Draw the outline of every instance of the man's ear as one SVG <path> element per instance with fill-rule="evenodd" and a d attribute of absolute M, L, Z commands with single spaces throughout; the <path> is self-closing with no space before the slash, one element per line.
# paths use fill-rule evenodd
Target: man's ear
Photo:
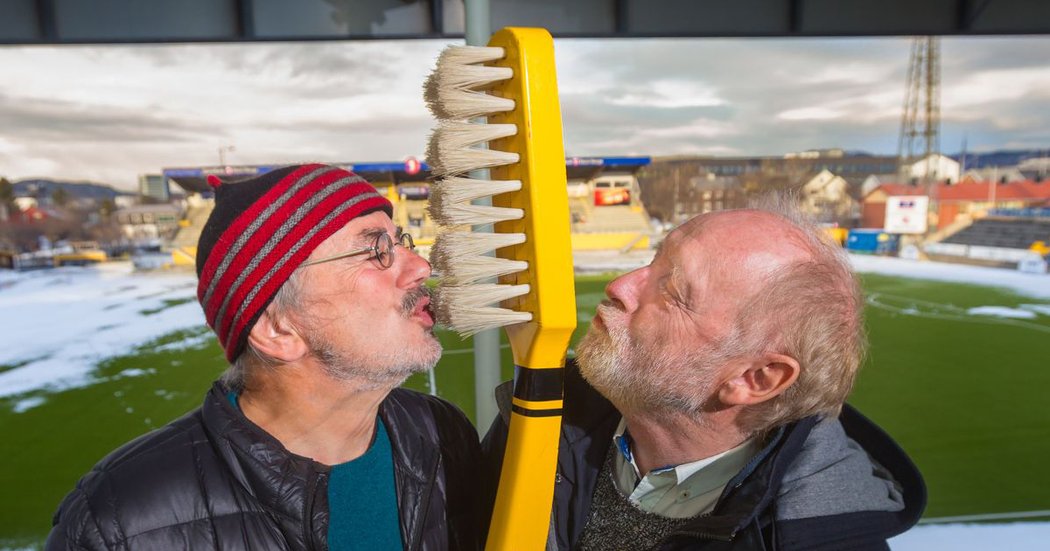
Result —
<path fill-rule="evenodd" d="M 287 319 L 273 316 L 268 307 L 260 317 L 249 332 L 248 340 L 256 350 L 270 357 L 285 363 L 300 359 L 309 353 L 309 347 Z"/>
<path fill-rule="evenodd" d="M 794 358 L 782 354 L 768 353 L 755 359 L 745 366 L 744 370 L 721 385 L 718 391 L 718 396 L 721 402 L 727 405 L 753 405 L 769 400 L 781 394 L 796 381 L 800 372 L 800 365 Z"/>

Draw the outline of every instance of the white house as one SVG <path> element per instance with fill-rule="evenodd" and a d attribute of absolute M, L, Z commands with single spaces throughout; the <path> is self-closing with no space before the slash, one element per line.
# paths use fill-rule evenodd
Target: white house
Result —
<path fill-rule="evenodd" d="M 38 207 L 38 200 L 34 197 L 22 196 L 24 197 L 15 197 L 14 201 L 16 208 L 20 211 L 24 211 L 29 209 Z"/>
<path fill-rule="evenodd" d="M 1022 174 L 1024 178 L 1036 181 L 1045 181 L 1050 174 L 1050 156 L 1045 157 L 1026 159 L 1019 164 L 1017 168 Z"/>
<path fill-rule="evenodd" d="M 900 183 L 900 177 L 896 174 L 871 174 L 861 183 L 861 197 L 864 197 L 879 187 L 884 184 Z"/>
<path fill-rule="evenodd" d="M 979 182 L 983 182 L 992 181 L 1000 183 L 1006 183 L 1022 181 L 1026 179 L 1024 174 L 1015 166 L 1009 166 L 1005 167 L 988 167 L 977 169 L 968 169 L 962 175 L 959 181 L 967 179 Z"/>
<path fill-rule="evenodd" d="M 800 191 L 800 209 L 811 215 L 817 222 L 847 224 L 853 219 L 859 217 L 859 206 L 848 192 L 848 182 L 840 176 L 834 174 L 825 168 L 803 184 Z"/>
<path fill-rule="evenodd" d="M 960 179 L 960 164 L 951 158 L 941 154 L 932 154 L 928 157 L 917 161 L 908 166 L 905 173 L 908 175 L 909 179 L 921 179 L 927 176 L 934 181 L 949 181 L 956 184 Z"/>
<path fill-rule="evenodd" d="M 150 205 L 137 205 L 117 210 L 114 214 L 124 237 L 133 242 L 141 244 L 158 240 L 171 239 L 178 230 L 181 213 L 177 206 L 169 204 L 152 204 Z"/>

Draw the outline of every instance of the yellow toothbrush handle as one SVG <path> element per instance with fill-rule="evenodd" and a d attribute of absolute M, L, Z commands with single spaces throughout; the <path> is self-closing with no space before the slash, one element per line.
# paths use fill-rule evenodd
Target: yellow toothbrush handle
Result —
<path fill-rule="evenodd" d="M 522 190 L 493 196 L 493 205 L 523 209 L 524 218 L 496 224 L 496 233 L 525 233 L 525 243 L 497 250 L 499 257 L 527 261 L 529 269 L 500 278 L 502 284 L 529 284 L 530 292 L 503 305 L 511 309 L 533 313 L 532 321 L 506 327 L 516 366 L 513 405 L 500 480 L 486 547 L 490 551 L 540 551 L 545 549 L 550 522 L 560 433 L 565 358 L 570 338 L 577 324 L 564 149 L 554 61 L 553 39 L 545 29 L 507 28 L 496 33 L 488 45 L 502 47 L 506 57 L 491 64 L 513 68 L 514 78 L 495 86 L 491 93 L 515 100 L 515 110 L 489 117 L 489 123 L 512 123 L 519 129 L 516 135 L 490 142 L 490 148 L 520 154 L 520 162 L 491 169 L 494 180 L 521 180 Z"/>

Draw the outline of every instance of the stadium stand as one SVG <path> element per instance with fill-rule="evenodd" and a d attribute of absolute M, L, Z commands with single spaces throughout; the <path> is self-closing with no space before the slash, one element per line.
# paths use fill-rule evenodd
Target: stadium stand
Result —
<path fill-rule="evenodd" d="M 1029 249 L 1036 241 L 1050 242 L 1050 219 L 1000 218 L 992 217 L 975 220 L 970 226 L 941 241 L 944 243 L 1015 249 Z"/>
<path fill-rule="evenodd" d="M 180 223 L 180 228 L 171 243 L 172 261 L 175 265 L 193 266 L 195 264 L 196 248 L 202 230 L 214 206 L 214 201 L 210 199 L 203 199 L 198 196 L 191 196 L 188 200 L 188 204 L 184 219 Z"/>

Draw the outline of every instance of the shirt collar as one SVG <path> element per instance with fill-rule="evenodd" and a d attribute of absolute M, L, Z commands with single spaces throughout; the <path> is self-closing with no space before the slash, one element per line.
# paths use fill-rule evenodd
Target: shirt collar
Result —
<path fill-rule="evenodd" d="M 710 457 L 677 465 L 669 465 L 654 469 L 648 475 L 658 475 L 673 474 L 675 479 L 674 484 L 679 485 L 710 465 L 713 470 L 709 479 L 717 485 L 722 485 L 738 471 L 740 466 L 735 458 L 742 455 L 744 461 L 757 450 L 752 450 L 754 438 L 743 441 L 740 445 Z M 619 455 L 618 459 L 615 463 L 625 468 L 629 465 L 635 476 L 635 484 L 644 478 L 640 472 L 634 458 L 632 451 L 633 441 L 628 433 L 625 419 L 622 417 L 614 433 L 613 440 Z M 730 472 L 722 473 L 720 466 L 727 468 Z M 713 471 L 719 471 L 716 475 Z"/>

